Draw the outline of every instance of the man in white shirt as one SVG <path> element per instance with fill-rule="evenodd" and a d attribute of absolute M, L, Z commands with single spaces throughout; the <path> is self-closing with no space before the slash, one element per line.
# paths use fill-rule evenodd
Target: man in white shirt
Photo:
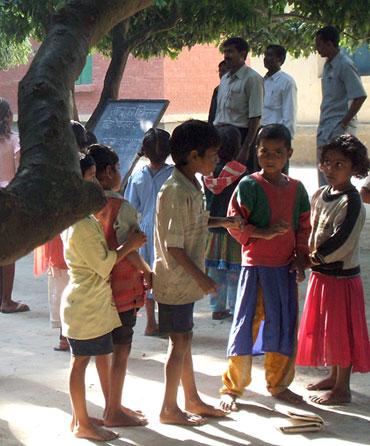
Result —
<path fill-rule="evenodd" d="M 282 71 L 281 67 L 285 61 L 286 55 L 286 49 L 279 45 L 271 44 L 266 49 L 264 56 L 264 67 L 268 70 L 264 78 L 264 90 L 265 90 L 261 124 L 265 125 L 277 123 L 285 125 L 290 131 L 292 138 L 294 137 L 296 123 L 297 103 L 297 88 L 294 79 L 288 74 Z"/>
<path fill-rule="evenodd" d="M 247 165 L 248 171 L 251 173 L 257 170 L 254 143 L 257 131 L 260 125 L 260 120 L 262 112 L 263 98 L 263 79 L 257 72 L 245 64 L 245 62 L 249 49 L 248 43 L 240 37 L 232 37 L 223 42 L 222 47 L 228 73 L 222 77 L 218 91 L 216 116 L 212 124 L 217 125 L 228 124 L 237 127 L 241 133 L 242 145 L 241 149 L 237 157 L 237 160 Z"/>

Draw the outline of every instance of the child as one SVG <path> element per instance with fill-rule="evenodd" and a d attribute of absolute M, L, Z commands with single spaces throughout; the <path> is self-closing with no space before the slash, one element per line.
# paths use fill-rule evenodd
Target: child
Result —
<path fill-rule="evenodd" d="M 145 237 L 142 233 L 134 232 L 130 233 L 125 243 L 114 250 L 109 250 L 105 240 L 104 234 L 98 221 L 91 215 L 79 221 L 64 231 L 61 236 L 64 244 L 64 254 L 69 271 L 70 280 L 62 295 L 61 309 L 62 331 L 63 335 L 67 337 L 71 352 L 71 363 L 69 385 L 70 395 L 73 412 L 72 431 L 76 437 L 99 441 L 106 441 L 117 438 L 117 434 L 96 425 L 87 413 L 85 391 L 85 372 L 91 356 L 108 356 L 112 351 L 112 330 L 122 325 L 116 309 L 112 300 L 112 292 L 109 282 L 109 276 L 114 265 L 120 262 L 126 255 L 140 247 L 145 241 Z M 95 181 L 95 163 L 91 156 L 81 155 L 81 168 L 85 181 Z"/>
<path fill-rule="evenodd" d="M 125 191 L 124 196 L 136 209 L 140 216 L 140 224 L 141 230 L 148 236 L 148 242 L 139 252 L 148 264 L 153 268 L 154 258 L 154 227 L 156 199 L 160 188 L 172 173 L 173 166 L 167 165 L 165 162 L 170 153 L 169 142 L 169 133 L 161 129 L 153 128 L 147 131 L 144 137 L 142 145 L 141 154 L 145 156 L 150 160 L 149 164 L 145 166 L 130 177 Z M 147 322 L 145 330 L 145 335 L 150 336 L 158 335 L 158 326 L 155 317 L 155 304 L 152 293 L 147 292 L 146 308 Z"/>
<path fill-rule="evenodd" d="M 228 344 L 228 369 L 223 375 L 223 387 L 221 391 L 221 406 L 225 409 L 237 410 L 236 399 L 251 382 L 252 347 L 258 332 L 261 320 L 265 319 L 262 348 L 265 352 L 265 371 L 268 391 L 276 398 L 293 403 L 298 403 L 303 399 L 288 388 L 294 377 L 294 371 L 298 301 L 295 269 L 299 273 L 297 279 L 302 280 L 303 262 L 308 253 L 307 242 L 310 230 L 308 197 L 303 184 L 281 173 L 292 153 L 291 137 L 287 128 L 280 124 L 272 124 L 261 128 L 257 138 L 257 157 L 262 170 L 242 179 L 232 196 L 227 215 L 244 217 L 245 223 L 244 231 L 228 230 L 231 234 L 242 246 L 242 269 L 239 281 L 235 312 Z"/>
<path fill-rule="evenodd" d="M 8 102 L 4 99 L 0 97 L 0 187 L 6 187 L 15 175 L 19 164 L 20 152 L 19 138 L 17 134 L 13 133 L 11 129 L 13 120 L 13 115 Z M 30 311 L 29 306 L 23 303 L 12 300 L 12 295 L 15 271 L 15 263 L 0 266 L 0 309 L 2 313 L 12 313 Z"/>
<path fill-rule="evenodd" d="M 216 291 L 217 284 L 204 273 L 205 247 L 209 217 L 208 212 L 204 210 L 203 195 L 195 174 L 209 175 L 216 167 L 219 142 L 219 136 L 212 125 L 196 120 L 188 120 L 174 130 L 170 141 L 171 153 L 175 167 L 170 177 L 162 187 L 158 195 L 155 232 L 154 295 L 159 304 L 159 331 L 168 334 L 170 339 L 165 367 L 165 392 L 160 417 L 161 423 L 187 425 L 199 425 L 206 421 L 203 416 L 221 417 L 225 414 L 222 410 L 216 409 L 201 400 L 196 389 L 191 352 L 194 302 L 202 298 L 204 294 Z M 186 413 L 177 406 L 177 395 L 180 379 L 184 390 Z M 211 224 L 237 227 L 240 223 L 224 219 L 211 220 Z"/>
<path fill-rule="evenodd" d="M 241 267 L 241 247 L 229 234 L 225 228 L 210 228 L 207 240 L 206 255 L 206 266 L 208 276 L 221 286 L 215 294 L 210 294 L 210 304 L 212 312 L 212 319 L 219 320 L 229 317 L 234 313 L 236 294 L 239 275 Z M 238 183 L 247 170 L 245 166 L 234 160 L 235 156 L 239 153 L 241 142 L 240 133 L 237 128 L 230 125 L 216 127 L 221 139 L 221 146 L 218 153 L 219 161 L 213 174 L 204 178 L 205 192 L 207 207 L 211 216 L 218 216 L 225 217 L 231 196 Z M 230 305 L 226 310 L 226 303 Z"/>
<path fill-rule="evenodd" d="M 365 313 L 363 285 L 360 275 L 359 258 L 359 237 L 365 218 L 365 210 L 357 191 L 351 182 L 351 177 L 364 178 L 370 166 L 366 148 L 357 138 L 351 135 L 344 135 L 336 138 L 322 147 L 320 167 L 329 185 L 319 189 L 312 198 L 312 211 L 311 216 L 312 230 L 309 241 L 310 258 L 312 267 L 299 333 L 297 364 L 301 365 L 318 366 L 323 365 L 332 367 L 330 377 L 308 386 L 308 390 L 329 390 L 321 396 L 314 396 L 310 399 L 317 404 L 332 405 L 351 402 L 350 379 L 351 372 L 370 372 L 370 346 Z"/>
<path fill-rule="evenodd" d="M 145 293 L 144 278 L 147 285 L 151 289 L 151 269 L 136 251 L 132 251 L 118 264 L 111 271 L 111 284 L 114 301 L 118 311 L 122 326 L 113 330 L 113 357 L 109 372 L 109 363 L 106 364 L 107 373 L 110 373 L 108 398 L 107 405 L 104 415 L 104 424 L 109 427 L 126 426 L 137 426 L 147 424 L 141 413 L 129 410 L 121 405 L 123 385 L 126 374 L 128 358 L 130 353 L 134 328 L 136 324 L 136 315 L 138 311 L 144 304 Z M 94 158 L 96 166 L 96 176 L 104 190 L 108 201 L 105 207 L 95 215 L 102 225 L 109 249 L 115 249 L 121 244 L 125 242 L 129 230 L 139 230 L 136 210 L 125 200 L 119 192 L 121 184 L 121 179 L 118 155 L 109 147 L 101 144 L 90 145 L 88 153 Z"/>

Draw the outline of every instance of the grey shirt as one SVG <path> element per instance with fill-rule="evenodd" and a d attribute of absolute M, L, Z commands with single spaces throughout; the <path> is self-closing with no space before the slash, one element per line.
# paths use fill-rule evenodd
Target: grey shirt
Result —
<path fill-rule="evenodd" d="M 322 81 L 322 101 L 320 111 L 320 120 L 317 133 L 317 145 L 319 146 L 327 143 L 332 138 L 347 132 L 354 133 L 356 128 L 356 119 L 354 118 L 349 125 L 348 129 L 344 130 L 341 125 L 342 120 L 348 111 L 351 101 L 356 98 L 367 96 L 363 86 L 358 72 L 352 60 L 344 53 L 341 51 L 332 59 L 327 61 L 324 66 Z"/>
<path fill-rule="evenodd" d="M 222 77 L 218 91 L 217 98 L 217 107 L 215 119 L 213 124 L 230 124 L 242 128 L 247 128 L 249 119 L 256 117 L 260 117 L 262 113 L 263 99 L 263 78 L 253 69 L 244 64 L 240 69 L 233 74 L 227 73 Z"/>

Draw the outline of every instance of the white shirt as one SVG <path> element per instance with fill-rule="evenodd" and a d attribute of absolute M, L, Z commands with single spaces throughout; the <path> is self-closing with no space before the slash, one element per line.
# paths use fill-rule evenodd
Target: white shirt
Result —
<path fill-rule="evenodd" d="M 264 125 L 276 123 L 285 125 L 289 130 L 293 139 L 295 132 L 297 108 L 297 88 L 294 79 L 288 74 L 280 70 L 279 71 L 270 76 L 264 78 L 264 86 L 265 92 L 261 124 Z"/>

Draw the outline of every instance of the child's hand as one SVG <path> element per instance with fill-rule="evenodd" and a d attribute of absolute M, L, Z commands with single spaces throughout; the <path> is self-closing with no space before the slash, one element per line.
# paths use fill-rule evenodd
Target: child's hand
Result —
<path fill-rule="evenodd" d="M 244 228 L 245 223 L 243 218 L 239 216 L 236 216 L 232 217 L 227 217 L 223 226 L 227 229 L 234 229 L 242 231 Z"/>
<path fill-rule="evenodd" d="M 203 273 L 199 278 L 197 281 L 199 286 L 203 290 L 204 294 L 216 293 L 219 287 L 220 286 L 205 274 Z"/>
<path fill-rule="evenodd" d="M 277 236 L 285 234 L 289 229 L 289 223 L 285 221 L 282 220 L 272 225 L 268 228 L 265 231 L 265 239 L 269 240 Z"/>
<path fill-rule="evenodd" d="M 143 246 L 147 241 L 147 237 L 146 237 L 145 233 L 144 233 L 136 228 L 131 228 L 128 232 L 126 243 L 133 249 L 131 250 L 136 250 Z"/>
<path fill-rule="evenodd" d="M 152 288 L 152 280 L 153 282 L 152 273 L 153 275 L 152 271 L 144 271 L 143 276 L 144 274 L 145 288 L 147 290 L 153 289 Z"/>
<path fill-rule="evenodd" d="M 305 279 L 305 271 L 303 266 L 299 259 L 295 257 L 292 261 L 290 265 L 290 272 L 296 272 L 296 279 L 297 283 L 303 282 Z"/>

